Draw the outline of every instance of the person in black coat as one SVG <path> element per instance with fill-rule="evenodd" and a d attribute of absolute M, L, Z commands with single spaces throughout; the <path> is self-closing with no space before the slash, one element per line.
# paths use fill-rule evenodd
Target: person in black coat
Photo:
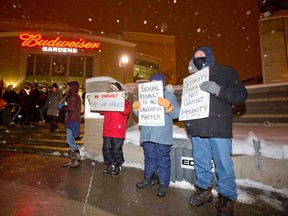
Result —
<path fill-rule="evenodd" d="M 214 162 L 216 175 L 218 179 L 217 185 L 218 187 L 218 200 L 216 203 L 217 215 L 233 215 L 233 206 L 234 202 L 237 198 L 237 192 L 233 162 L 231 158 L 232 148 L 232 127 L 233 119 L 232 106 L 238 104 L 244 103 L 248 96 L 246 88 L 244 87 L 235 70 L 228 66 L 220 65 L 215 62 L 213 50 L 205 45 L 196 49 L 189 64 L 189 72 L 194 73 L 209 66 L 209 81 L 204 81 L 200 86 L 200 90 L 210 93 L 210 109 L 208 117 L 199 119 L 185 121 L 187 133 L 192 139 L 193 154 L 196 180 L 196 191 L 190 198 L 190 204 L 197 206 L 213 201 L 212 191 L 211 193 L 214 175 L 211 170 L 212 166 L 211 159 Z"/>

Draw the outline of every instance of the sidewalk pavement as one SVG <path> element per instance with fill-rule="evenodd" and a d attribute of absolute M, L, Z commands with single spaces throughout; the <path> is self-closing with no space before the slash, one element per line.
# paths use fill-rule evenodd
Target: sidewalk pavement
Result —
<path fill-rule="evenodd" d="M 63 157 L 49 156 L 43 155 L 0 151 L 0 215 L 3 216 L 50 216 L 81 216 L 93 216 L 97 215 L 104 216 L 116 215 L 123 216 L 146 216 L 150 215 L 165 216 L 184 216 L 189 215 L 197 216 L 216 215 L 215 202 L 217 198 L 215 195 L 213 202 L 204 205 L 200 207 L 194 207 L 189 204 L 189 198 L 194 191 L 170 187 L 166 197 L 160 198 L 156 196 L 158 184 L 151 188 L 139 190 L 134 185 L 143 179 L 143 170 L 134 168 L 123 167 L 123 171 L 119 177 L 103 176 L 102 172 L 105 167 L 103 164 L 89 159 L 85 159 L 80 167 L 70 169 L 61 167 L 67 159 Z M 253 215 L 267 215 L 283 216 L 288 214 L 288 200 L 279 194 L 258 189 L 241 187 L 241 191 L 244 191 L 255 198 L 254 202 L 251 204 L 236 202 L 234 206 L 234 216 Z M 273 205 L 276 199 L 282 209 Z M 273 199 L 273 204 L 268 202 Z"/>

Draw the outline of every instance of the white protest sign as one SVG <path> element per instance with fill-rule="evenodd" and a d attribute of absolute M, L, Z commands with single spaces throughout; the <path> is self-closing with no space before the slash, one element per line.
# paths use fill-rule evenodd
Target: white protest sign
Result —
<path fill-rule="evenodd" d="M 122 92 L 99 92 L 95 93 L 91 93 L 90 98 L 90 110 L 93 111 L 124 111 L 125 101 L 125 100 L 122 95 Z"/>
<path fill-rule="evenodd" d="M 138 85 L 139 99 L 139 103 L 140 101 L 141 105 L 139 109 L 139 125 L 146 126 L 164 126 L 165 124 L 164 108 L 163 107 L 159 105 L 157 101 L 158 97 L 163 97 L 163 83 L 160 81 L 153 81 L 155 82 L 151 82 L 140 84 Z"/>
<path fill-rule="evenodd" d="M 183 80 L 183 88 L 181 100 L 181 108 L 179 117 L 179 121 L 205 118 L 209 116 L 209 114 L 210 94 L 201 90 L 200 87 L 201 83 L 205 81 L 209 81 L 209 67 L 207 67 L 191 75 L 184 79 Z"/>

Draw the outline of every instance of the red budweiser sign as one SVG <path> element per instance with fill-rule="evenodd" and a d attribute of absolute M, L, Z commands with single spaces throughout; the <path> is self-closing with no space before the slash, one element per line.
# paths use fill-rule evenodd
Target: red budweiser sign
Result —
<path fill-rule="evenodd" d="M 92 49 L 96 49 L 100 47 L 100 43 L 96 42 L 86 42 L 85 39 L 71 40 L 65 40 L 60 38 L 62 37 L 57 37 L 54 39 L 45 39 L 39 34 L 22 34 L 18 37 L 23 41 L 21 45 L 24 47 L 52 47 L 67 48 Z"/>

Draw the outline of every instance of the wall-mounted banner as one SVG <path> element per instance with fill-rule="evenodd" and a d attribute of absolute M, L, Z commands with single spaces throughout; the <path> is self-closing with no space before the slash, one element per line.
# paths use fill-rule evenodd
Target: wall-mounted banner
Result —
<path fill-rule="evenodd" d="M 210 94 L 201 90 L 200 87 L 201 83 L 209 80 L 209 67 L 207 67 L 191 75 L 184 79 L 183 80 L 183 88 L 181 100 L 181 108 L 179 117 L 179 121 L 205 118 L 209 116 L 209 112 Z"/>
<path fill-rule="evenodd" d="M 163 97 L 163 83 L 160 81 L 152 81 L 154 82 L 151 82 L 140 84 L 138 86 L 139 97 L 139 101 L 141 104 L 139 111 L 139 125 L 148 126 L 165 126 L 164 109 L 163 107 L 159 105 L 157 101 L 158 97 Z"/>
<path fill-rule="evenodd" d="M 100 92 L 96 93 L 91 93 L 89 98 L 88 99 L 90 102 L 90 110 L 93 111 L 124 111 L 125 101 L 124 97 L 123 96 L 123 92 Z"/>

